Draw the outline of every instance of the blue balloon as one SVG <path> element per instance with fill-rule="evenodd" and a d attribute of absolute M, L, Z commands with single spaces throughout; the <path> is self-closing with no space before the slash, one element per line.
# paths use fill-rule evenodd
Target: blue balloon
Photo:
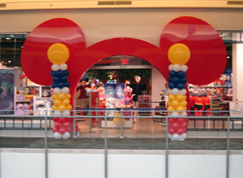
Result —
<path fill-rule="evenodd" d="M 58 70 L 56 73 L 57 78 L 58 77 L 62 77 L 64 75 L 62 70 Z"/>
<path fill-rule="evenodd" d="M 185 88 L 185 85 L 183 83 L 179 83 L 177 86 L 178 89 L 180 90 Z"/>
<path fill-rule="evenodd" d="M 51 76 L 54 77 L 56 76 L 56 71 L 51 71 Z"/>
<path fill-rule="evenodd" d="M 170 89 L 176 88 L 174 87 L 176 86 L 172 83 L 169 83 L 169 85 L 168 85 Z"/>
<path fill-rule="evenodd" d="M 67 77 L 65 76 L 64 75 L 61 79 L 61 81 L 65 83 L 66 81 L 67 83 Z"/>
<path fill-rule="evenodd" d="M 64 83 L 63 82 L 59 82 L 58 84 L 57 82 L 57 87 L 59 88 L 63 88 L 64 87 Z"/>
<path fill-rule="evenodd" d="M 179 83 L 180 81 L 180 80 L 176 75 L 174 78 L 173 76 L 173 81 L 171 81 L 175 84 Z"/>
<path fill-rule="evenodd" d="M 52 85 L 52 88 L 56 88 L 57 86 L 56 82 L 55 84 L 54 82 Z"/>
<path fill-rule="evenodd" d="M 68 70 L 64 70 L 63 72 L 64 76 L 68 76 L 69 75 L 69 71 Z"/>
<path fill-rule="evenodd" d="M 173 81 L 172 77 L 169 77 L 168 79 L 169 83 L 173 83 Z"/>
<path fill-rule="evenodd" d="M 172 69 L 169 73 L 170 77 L 172 77 L 176 76 L 176 73 L 178 73 L 173 70 Z"/>
<path fill-rule="evenodd" d="M 177 74 L 177 76 L 181 79 L 186 77 L 186 73 L 182 71 L 179 71 Z"/>
<path fill-rule="evenodd" d="M 53 81 L 54 83 L 58 83 L 60 81 L 59 77 L 53 77 Z"/>
<path fill-rule="evenodd" d="M 182 78 L 181 81 L 181 83 L 185 83 L 184 84 L 187 82 L 187 78 Z"/>
<path fill-rule="evenodd" d="M 65 82 L 64 85 L 64 87 L 70 87 L 70 83 L 69 82 Z"/>

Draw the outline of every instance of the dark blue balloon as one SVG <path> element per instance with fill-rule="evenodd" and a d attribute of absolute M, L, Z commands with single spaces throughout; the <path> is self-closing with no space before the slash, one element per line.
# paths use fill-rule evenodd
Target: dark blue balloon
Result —
<path fill-rule="evenodd" d="M 67 83 L 67 77 L 65 76 L 64 75 L 61 79 L 61 81 L 65 83 L 66 81 Z"/>
<path fill-rule="evenodd" d="M 181 83 L 185 83 L 184 84 L 187 82 L 187 78 L 182 78 L 181 81 Z"/>
<path fill-rule="evenodd" d="M 58 84 L 57 82 L 57 87 L 59 88 L 63 88 L 64 87 L 64 83 L 63 82 L 59 82 Z"/>
<path fill-rule="evenodd" d="M 169 73 L 170 77 L 172 77 L 176 76 L 176 72 L 173 70 L 172 69 Z"/>
<path fill-rule="evenodd" d="M 64 75 L 62 70 L 58 70 L 56 73 L 57 78 L 58 77 L 62 77 Z"/>
<path fill-rule="evenodd" d="M 68 70 L 64 70 L 63 72 L 64 76 L 68 76 L 69 75 L 69 71 Z"/>
<path fill-rule="evenodd" d="M 176 86 L 172 83 L 169 83 L 169 85 L 168 85 L 170 89 L 176 88 L 174 87 Z"/>
<path fill-rule="evenodd" d="M 176 76 L 174 77 L 173 78 L 173 82 L 172 83 L 176 84 L 180 82 L 180 79 Z"/>
<path fill-rule="evenodd" d="M 56 76 L 56 71 L 51 71 L 51 76 L 54 77 Z"/>
<path fill-rule="evenodd" d="M 185 88 L 185 85 L 183 83 L 179 83 L 177 86 L 178 89 L 180 90 Z"/>
<path fill-rule="evenodd" d="M 70 83 L 69 82 L 65 82 L 64 85 L 64 87 L 70 87 Z"/>
<path fill-rule="evenodd" d="M 173 81 L 172 77 L 169 77 L 168 79 L 169 83 L 173 83 Z"/>
<path fill-rule="evenodd" d="M 54 83 L 58 83 L 60 81 L 59 77 L 53 77 L 53 81 Z"/>
<path fill-rule="evenodd" d="M 57 86 L 56 82 L 55 84 L 54 82 L 52 85 L 52 88 L 56 88 Z"/>
<path fill-rule="evenodd" d="M 180 72 L 177 72 L 177 76 L 181 79 L 185 77 L 186 77 L 186 73 L 182 71 L 178 71 Z"/>

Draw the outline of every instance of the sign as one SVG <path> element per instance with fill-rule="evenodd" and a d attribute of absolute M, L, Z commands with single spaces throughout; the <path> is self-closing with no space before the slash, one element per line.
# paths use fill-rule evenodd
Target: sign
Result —
<path fill-rule="evenodd" d="M 230 112 L 230 116 L 235 116 L 239 117 L 237 116 L 242 117 L 243 115 L 243 102 L 234 101 L 230 101 L 232 102 L 229 102 Z"/>

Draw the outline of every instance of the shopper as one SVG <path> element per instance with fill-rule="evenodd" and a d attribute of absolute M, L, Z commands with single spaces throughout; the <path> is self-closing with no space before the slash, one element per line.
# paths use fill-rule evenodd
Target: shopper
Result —
<path fill-rule="evenodd" d="M 83 78 L 80 82 L 79 88 L 78 86 L 76 90 L 77 91 L 76 94 L 76 96 L 78 96 L 76 100 L 76 106 L 85 109 L 89 108 L 89 98 L 86 92 L 86 90 L 90 88 L 90 84 L 86 85 L 86 80 L 84 79 Z M 85 116 L 86 115 L 85 113 L 87 112 L 84 112 Z"/>

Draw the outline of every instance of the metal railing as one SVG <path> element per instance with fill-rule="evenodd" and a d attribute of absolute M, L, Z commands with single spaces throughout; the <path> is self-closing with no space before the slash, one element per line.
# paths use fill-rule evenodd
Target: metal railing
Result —
<path fill-rule="evenodd" d="M 135 118 L 142 119 L 140 118 L 159 119 L 164 119 L 166 120 L 165 139 L 165 177 L 167 178 L 169 177 L 168 170 L 169 152 L 168 154 L 169 146 L 169 139 L 168 135 L 169 135 L 168 127 L 169 123 L 168 120 L 172 116 L 135 116 L 137 115 L 131 116 L 124 116 L 123 113 L 126 112 L 132 112 L 131 110 L 127 109 L 119 109 L 119 112 L 121 112 L 121 116 L 115 116 L 116 118 L 120 118 L 121 121 L 120 126 L 120 137 L 118 138 L 122 139 L 126 137 L 124 136 L 123 123 L 123 118 Z M 114 116 L 107 116 L 106 114 L 103 116 L 88 116 L 90 115 L 82 116 L 65 116 L 65 118 L 72 118 L 73 120 L 73 125 L 72 138 L 69 139 L 71 139 L 78 138 L 76 130 L 76 120 L 80 119 L 81 118 L 89 118 L 87 119 L 95 118 L 104 119 L 105 124 L 104 131 L 104 170 L 105 168 L 104 177 L 108 178 L 108 151 L 107 153 L 108 147 L 107 124 L 107 120 L 110 118 L 114 118 Z M 41 118 L 41 120 L 45 121 L 44 131 L 45 135 L 44 138 L 45 160 L 45 177 L 48 178 L 48 138 L 47 133 L 49 128 L 50 130 L 50 124 L 48 128 L 46 124 L 52 120 L 50 119 L 61 117 L 61 116 L 48 115 L 42 116 L 42 118 L 39 116 L 24 116 L 4 115 L 0 115 L 0 120 L 8 120 L 9 117 L 10 119 L 17 118 L 32 118 L 32 120 L 36 119 L 37 118 Z M 226 116 L 223 117 L 227 119 L 227 130 L 226 128 L 227 134 L 227 147 L 225 151 L 227 152 L 226 155 L 226 178 L 229 178 L 229 167 L 230 147 L 230 124 L 232 125 L 231 121 L 237 119 L 243 120 L 243 117 L 229 117 L 231 116 L 225 117 Z M 175 119 L 181 118 L 193 120 L 201 119 L 202 120 L 208 120 L 209 118 L 208 116 L 189 116 L 185 117 L 179 116 L 181 117 L 173 117 Z M 222 116 L 210 116 L 210 120 L 211 119 L 218 120 L 222 120 Z M 105 111 L 105 114 L 107 110 L 93 109 L 88 111 L 98 112 L 101 111 Z M 158 109 L 149 109 L 149 111 L 158 111 Z M 148 109 L 143 111 L 148 112 Z M 77 111 L 71 111 L 74 113 Z M 118 111 L 117 108 L 116 111 Z"/>

